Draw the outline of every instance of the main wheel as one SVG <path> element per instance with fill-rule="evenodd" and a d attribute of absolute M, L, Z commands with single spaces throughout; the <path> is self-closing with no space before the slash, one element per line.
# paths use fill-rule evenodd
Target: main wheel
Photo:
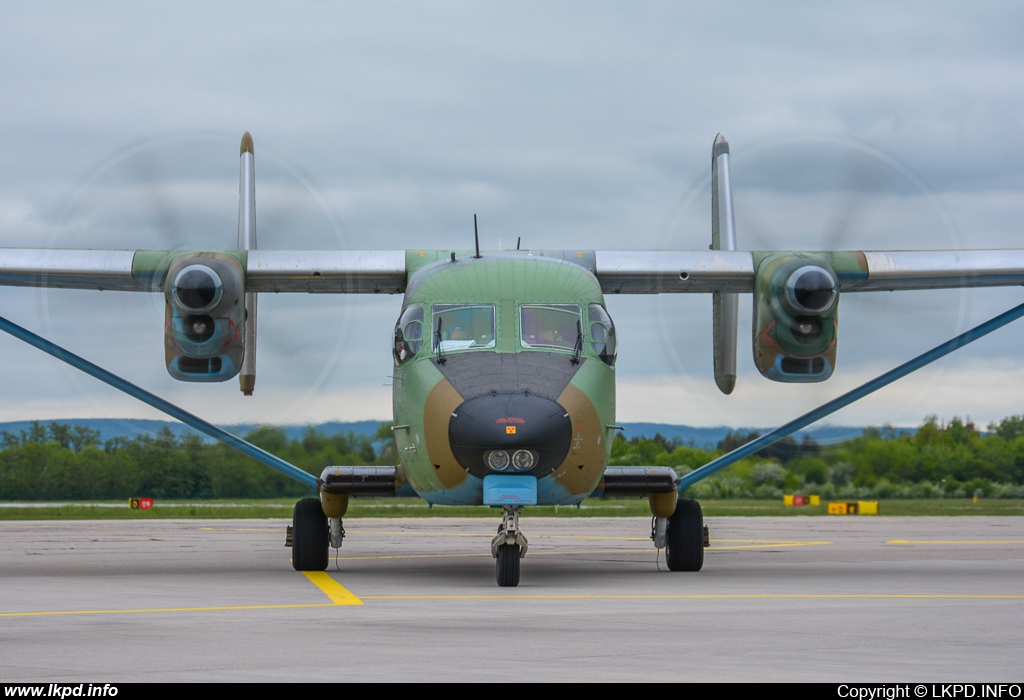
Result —
<path fill-rule="evenodd" d="M 703 565 L 704 533 L 702 511 L 698 501 L 691 499 L 679 499 L 675 512 L 669 519 L 666 543 L 666 560 L 670 571 L 700 571 Z"/>
<path fill-rule="evenodd" d="M 496 564 L 496 579 L 499 587 L 513 587 L 518 586 L 520 575 L 520 546 L 513 544 L 506 544 L 498 546 Z"/>
<path fill-rule="evenodd" d="M 292 547 L 292 561 L 294 569 L 298 571 L 322 571 L 327 568 L 329 559 L 328 547 L 329 543 L 327 518 L 322 509 L 319 499 L 311 497 L 297 502 L 293 512 Z"/>

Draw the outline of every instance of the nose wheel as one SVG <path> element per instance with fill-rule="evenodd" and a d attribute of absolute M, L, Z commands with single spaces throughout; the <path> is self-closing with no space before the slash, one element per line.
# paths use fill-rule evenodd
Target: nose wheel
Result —
<path fill-rule="evenodd" d="M 525 556 L 528 546 L 527 540 L 520 530 L 518 521 L 521 508 L 514 506 L 504 506 L 502 524 L 498 527 L 498 532 L 491 544 L 492 555 L 496 561 L 496 579 L 498 587 L 513 587 L 518 586 L 520 577 L 520 559 Z"/>

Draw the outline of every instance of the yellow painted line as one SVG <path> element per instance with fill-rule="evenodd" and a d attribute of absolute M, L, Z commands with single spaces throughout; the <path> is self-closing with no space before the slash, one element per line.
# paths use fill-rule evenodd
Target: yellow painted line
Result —
<path fill-rule="evenodd" d="M 0 613 L 0 617 L 27 617 L 116 614 L 165 613 L 224 611 L 255 610 L 285 609 L 331 607 L 338 605 L 334 603 L 312 603 L 310 604 L 286 604 L 266 605 L 232 606 L 185 607 L 175 608 L 125 609 L 97 610 L 55 611 L 13 612 Z"/>
<path fill-rule="evenodd" d="M 973 545 L 996 545 L 1019 544 L 1024 544 L 1024 540 L 889 540 L 885 544 L 896 544 L 900 545 L 911 544 L 925 544 L 956 545 L 964 544 Z"/>
<path fill-rule="evenodd" d="M 330 599 L 331 603 L 285 604 L 228 606 L 219 606 L 163 608 L 87 610 L 61 611 L 41 611 L 0 613 L 0 618 L 13 617 L 75 616 L 90 615 L 199 612 L 313 608 L 325 607 L 363 605 L 363 602 L 325 572 L 303 572 L 308 579 Z"/>
<path fill-rule="evenodd" d="M 742 546 L 731 545 L 727 546 L 714 545 L 711 549 L 715 550 L 754 549 L 762 547 L 787 547 L 833 545 L 832 541 L 814 541 L 802 542 L 754 539 L 732 540 L 712 539 L 716 543 L 747 543 Z M 359 530 L 347 529 L 349 535 L 371 535 L 429 537 L 493 538 L 493 533 L 455 533 L 443 531 L 393 531 Z M 544 540 L 588 540 L 634 542 L 649 542 L 651 537 L 621 537 L 574 535 L 532 535 L 529 539 Z M 280 528 L 222 528 L 205 526 L 197 529 L 207 531 L 262 532 L 278 532 Z M 376 557 L 344 557 L 348 559 L 395 558 L 418 558 L 424 556 L 440 556 L 438 555 L 397 555 Z M 939 541 L 915 542 L 899 540 L 892 540 L 889 544 L 939 543 Z M 1013 540 L 997 542 L 954 542 L 961 543 L 996 544 L 1022 542 Z M 456 555 L 449 556 L 483 556 L 481 555 Z M 585 552 L 589 553 L 605 553 L 603 552 Z"/>
<path fill-rule="evenodd" d="M 710 548 L 709 551 L 726 550 L 760 549 L 769 548 L 797 547 L 816 546 L 833 545 L 835 542 L 827 541 L 786 542 L 774 542 L 764 541 L 756 544 L 738 545 L 728 545 L 722 546 L 716 545 Z"/>
<path fill-rule="evenodd" d="M 363 555 L 340 557 L 338 562 L 362 560 L 420 559 L 459 558 L 493 558 L 490 552 L 458 553 L 409 554 L 403 555 Z M 560 556 L 606 554 L 644 554 L 653 555 L 657 552 L 653 548 L 635 549 L 624 549 L 584 550 L 570 550 L 538 551 L 530 549 L 526 557 L 547 556 Z"/>
<path fill-rule="evenodd" d="M 346 534 L 374 535 L 398 535 L 414 537 L 471 537 L 492 539 L 495 535 L 494 530 L 487 532 L 447 532 L 443 530 L 353 530 L 345 527 Z M 529 539 L 605 539 L 611 541 L 638 542 L 649 542 L 651 537 L 611 537 L 600 535 L 547 535 L 531 534 Z"/>
<path fill-rule="evenodd" d="M 461 558 L 492 558 L 491 552 L 475 552 L 473 553 L 441 553 L 390 555 L 356 555 L 339 557 L 338 562 L 364 560 L 415 559 Z M 527 557 L 546 556 L 560 556 L 610 554 L 638 554 L 653 555 L 658 551 L 651 547 L 641 549 L 629 548 L 586 550 L 562 550 L 540 551 L 533 549 L 528 550 Z M 796 542 L 752 545 L 714 546 L 704 550 L 710 552 L 726 550 L 761 549 L 768 547 L 794 547 L 831 545 L 835 542 L 823 541 L 810 541 L 808 542 Z"/>
<path fill-rule="evenodd" d="M 1024 600 L 1024 595 L 976 594 L 726 594 L 668 594 L 630 595 L 626 594 L 562 595 L 511 595 L 417 595 L 395 596 L 364 596 L 365 600 L 397 601 L 410 600 L 513 600 L 517 599 L 534 600 L 760 600 L 764 599 L 779 600 L 840 600 L 861 599 L 896 600 Z"/>
<path fill-rule="evenodd" d="M 779 544 L 787 542 L 793 542 L 793 540 L 763 539 L 753 539 L 749 538 L 739 539 L 723 539 L 715 538 L 711 541 L 717 542 L 740 543 L 749 543 L 772 544 Z"/>
<path fill-rule="evenodd" d="M 322 571 L 304 571 L 305 576 L 325 594 L 332 601 L 334 605 L 363 605 L 362 601 L 336 581 L 327 573 Z"/>
<path fill-rule="evenodd" d="M 1024 600 L 1024 595 L 975 594 L 700 594 L 630 595 L 626 594 L 592 595 L 512 595 L 421 595 L 365 596 L 362 600 L 383 601 L 407 601 L 426 600 L 449 601 L 482 600 L 722 600 L 759 600 L 766 599 L 789 600 L 849 600 L 854 599 L 901 600 Z M 135 614 L 157 614 L 197 612 L 292 609 L 334 607 L 341 605 L 362 604 L 361 599 L 359 603 L 330 603 L 223 606 L 133 609 L 9 612 L 0 614 L 0 618 Z"/>

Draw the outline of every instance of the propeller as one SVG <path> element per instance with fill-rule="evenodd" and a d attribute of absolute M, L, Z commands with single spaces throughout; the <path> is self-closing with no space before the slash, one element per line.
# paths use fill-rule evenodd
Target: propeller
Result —
<path fill-rule="evenodd" d="M 197 132 L 179 132 L 140 139 L 111 153 L 83 177 L 52 222 L 47 239 L 36 244 L 56 248 L 179 249 L 256 249 L 255 148 L 248 132 L 239 147 L 238 136 Z M 40 289 L 36 292 L 39 333 L 56 339 L 162 395 L 180 394 L 180 402 L 196 409 L 227 401 L 224 385 L 181 384 L 169 378 L 162 368 L 164 298 L 159 294 L 93 294 Z M 311 406 L 341 366 L 351 311 L 349 298 L 284 295 L 264 300 L 263 334 L 258 343 L 264 358 L 275 358 L 262 367 L 264 392 L 255 392 L 248 408 L 239 407 L 255 422 L 307 422 Z M 334 249 L 350 247 L 325 193 L 306 173 L 279 154 L 261 146 L 260 247 L 272 249 Z M 65 373 L 61 381 L 94 407 L 81 414 L 110 416 L 113 409 L 137 414 L 136 408 L 112 409 L 110 395 L 76 373 Z M 251 393 L 255 384 L 256 294 L 247 294 L 246 355 L 239 379 L 243 393 Z M 232 154 L 239 154 L 240 170 L 234 173 Z"/>
<path fill-rule="evenodd" d="M 911 169 L 879 147 L 848 138 L 801 135 L 783 138 L 753 147 L 727 143 L 720 134 L 713 144 L 712 168 L 697 178 L 680 200 L 660 247 L 667 249 L 697 249 L 708 221 L 707 204 L 712 202 L 712 249 L 767 250 L 862 250 L 916 247 L 905 242 L 908 229 L 923 228 L 932 233 L 928 247 L 954 249 L 964 247 L 939 200 Z M 750 341 L 751 295 L 738 295 L 738 350 L 729 347 L 732 326 L 722 305 L 728 295 L 715 295 L 713 321 L 709 329 L 704 303 L 662 294 L 656 301 L 660 339 L 668 364 L 684 387 L 679 416 L 667 422 L 755 426 L 770 425 L 788 416 L 777 413 L 778 405 L 793 406 L 793 413 L 813 408 L 867 377 L 896 364 L 935 341 L 954 336 L 964 329 L 969 294 L 961 290 L 927 295 L 870 293 L 843 295 L 840 305 L 838 367 L 832 380 L 814 385 L 787 385 L 764 380 L 753 366 Z M 929 412 L 927 388 L 941 381 L 941 370 L 932 369 L 915 395 L 902 390 L 900 400 L 880 401 L 875 424 L 917 422 Z M 860 364 L 844 360 L 858 355 L 880 358 Z M 918 341 L 915 329 L 928 326 L 928 336 Z M 732 180 L 731 206 L 735 212 L 730 226 L 728 186 Z M 730 379 L 728 360 L 735 356 L 735 379 Z M 712 376 L 720 391 L 707 389 Z M 727 398 L 721 394 L 735 387 L 734 396 Z M 735 243 L 725 234 L 732 229 Z"/>

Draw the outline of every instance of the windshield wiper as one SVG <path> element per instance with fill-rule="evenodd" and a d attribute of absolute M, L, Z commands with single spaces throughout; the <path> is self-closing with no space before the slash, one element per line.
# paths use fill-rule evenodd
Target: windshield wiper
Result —
<path fill-rule="evenodd" d="M 572 364 L 579 364 L 581 360 L 581 356 L 583 349 L 583 333 L 582 322 L 578 318 L 577 323 L 577 328 L 578 332 L 574 348 L 574 355 L 572 360 Z"/>
<path fill-rule="evenodd" d="M 437 320 L 437 327 L 434 334 L 434 340 L 437 357 L 437 361 L 439 364 L 443 364 L 447 361 L 443 354 L 441 345 L 442 345 L 441 329 L 442 325 L 442 318 L 439 316 Z"/>

